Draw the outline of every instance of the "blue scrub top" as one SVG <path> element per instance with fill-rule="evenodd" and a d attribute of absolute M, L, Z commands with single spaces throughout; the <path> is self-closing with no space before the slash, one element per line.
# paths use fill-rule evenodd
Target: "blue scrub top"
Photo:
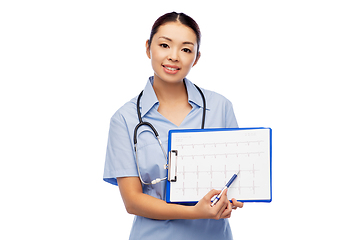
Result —
<path fill-rule="evenodd" d="M 117 185 L 116 177 L 121 177 L 138 176 L 136 164 L 133 139 L 134 129 L 138 122 L 137 111 L 136 106 L 137 96 L 119 109 L 111 118 L 103 179 L 112 184 Z M 133 225 L 129 239 L 140 239 L 144 240 L 163 239 L 181 240 L 200 239 L 219 239 L 228 240 L 232 239 L 232 233 L 227 219 L 214 220 L 210 219 L 188 220 L 155 220 L 139 216 L 135 216 Z M 140 105 L 141 115 L 144 121 L 148 121 L 155 127 L 158 132 L 164 148 L 167 153 L 168 141 L 168 131 L 172 129 L 191 128 L 201 128 L 203 102 L 200 94 L 192 82 L 185 78 L 184 80 L 188 94 L 188 101 L 193 108 L 183 121 L 179 127 L 174 124 L 160 114 L 157 110 L 159 106 L 159 102 L 153 89 L 153 77 L 150 77 L 144 90 Z M 137 143 L 139 164 L 142 177 L 145 182 L 150 182 L 157 178 L 164 178 L 167 174 L 163 166 L 167 163 L 160 146 L 154 135 L 146 125 L 138 129 Z M 238 127 L 231 102 L 221 95 L 211 91 L 202 89 L 206 100 L 206 111 L 205 128 L 234 128 Z M 166 181 L 153 185 L 143 185 L 143 192 L 154 197 L 165 200 L 165 187 Z"/>

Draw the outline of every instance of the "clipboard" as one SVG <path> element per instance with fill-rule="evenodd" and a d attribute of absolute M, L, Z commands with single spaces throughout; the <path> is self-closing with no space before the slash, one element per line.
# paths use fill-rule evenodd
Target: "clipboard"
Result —
<path fill-rule="evenodd" d="M 170 130 L 168 136 L 168 174 L 166 184 L 166 202 L 170 203 L 187 204 L 194 205 L 201 199 L 212 189 L 222 189 L 228 181 L 235 173 L 239 172 L 239 174 L 228 190 L 228 199 L 234 198 L 242 202 L 272 202 L 272 128 L 215 128 L 213 129 L 184 129 Z"/>

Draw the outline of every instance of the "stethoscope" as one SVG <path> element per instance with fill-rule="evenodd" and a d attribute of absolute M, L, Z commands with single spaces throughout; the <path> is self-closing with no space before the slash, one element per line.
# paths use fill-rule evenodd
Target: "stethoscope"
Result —
<path fill-rule="evenodd" d="M 140 180 L 144 185 L 152 185 L 160 182 L 167 179 L 167 177 L 163 178 L 159 178 L 155 179 L 148 183 L 148 182 L 143 181 L 140 171 L 138 159 L 137 148 L 137 132 L 140 127 L 145 125 L 151 128 L 152 131 L 158 141 L 159 144 L 161 148 L 165 158 L 167 161 L 167 155 L 164 149 L 158 133 L 154 126 L 150 123 L 148 122 L 144 122 L 141 117 L 140 106 L 140 100 L 142 96 L 143 92 L 142 90 L 138 97 L 137 102 L 137 113 L 139 121 L 139 122 L 134 129 L 134 144 L 136 159 L 137 169 Z M 203 111 L 201 129 L 204 129 L 206 110 L 206 102 L 205 97 L 203 93 L 199 87 L 195 85 L 201 96 L 203 101 Z"/>

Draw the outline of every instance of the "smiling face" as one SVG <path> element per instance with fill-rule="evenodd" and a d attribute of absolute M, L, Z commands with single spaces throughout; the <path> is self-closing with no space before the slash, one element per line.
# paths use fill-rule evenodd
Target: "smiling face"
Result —
<path fill-rule="evenodd" d="M 168 83 L 179 83 L 186 77 L 190 70 L 198 61 L 200 54 L 196 58 L 197 48 L 198 49 L 196 35 L 192 29 L 178 22 L 170 22 L 159 27 L 158 32 L 153 37 L 150 48 L 149 45 L 149 41 L 146 42 L 147 51 L 147 55 L 151 60 L 152 67 L 154 71 L 154 81 L 162 81 Z"/>

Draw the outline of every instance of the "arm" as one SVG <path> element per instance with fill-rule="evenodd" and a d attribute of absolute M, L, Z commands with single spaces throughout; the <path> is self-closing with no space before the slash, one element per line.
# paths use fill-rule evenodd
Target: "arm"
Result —
<path fill-rule="evenodd" d="M 121 195 L 128 213 L 159 220 L 180 219 L 212 219 L 229 218 L 233 207 L 227 199 L 227 192 L 223 194 L 218 203 L 213 207 L 210 206 L 211 202 L 211 197 L 221 192 L 218 190 L 212 190 L 194 206 L 186 206 L 175 204 L 169 204 L 164 201 L 143 193 L 141 183 L 138 177 L 124 177 L 120 178 L 117 178 L 117 180 Z"/>

